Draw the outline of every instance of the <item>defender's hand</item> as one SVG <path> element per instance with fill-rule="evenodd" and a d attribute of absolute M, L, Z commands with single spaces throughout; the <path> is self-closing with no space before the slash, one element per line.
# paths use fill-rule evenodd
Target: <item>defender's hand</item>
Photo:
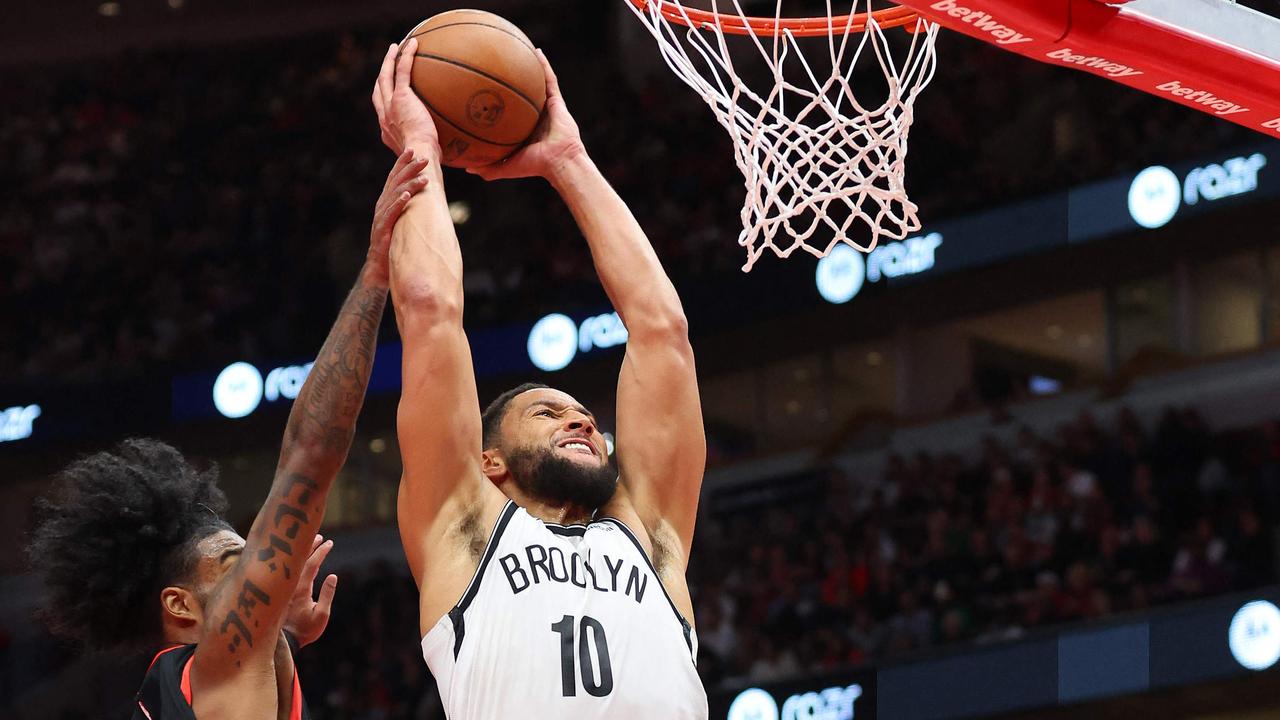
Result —
<path fill-rule="evenodd" d="M 543 115 L 527 145 L 506 159 L 487 166 L 468 169 L 468 172 L 489 180 L 529 177 L 541 177 L 551 180 L 557 172 L 571 160 L 585 153 L 578 126 L 570 114 L 561 94 L 556 76 L 544 53 L 538 49 L 537 54 L 543 66 L 547 85 L 547 97 Z"/>
<path fill-rule="evenodd" d="M 413 90 L 410 84 L 411 70 L 417 47 L 417 38 L 411 38 L 401 44 L 391 44 L 383 61 L 371 98 L 378 116 L 383 144 L 399 155 L 407 147 L 414 148 L 419 155 L 439 155 L 438 133 L 429 112 Z"/>
<path fill-rule="evenodd" d="M 337 575 L 330 574 L 324 580 L 317 600 L 312 599 L 313 584 L 321 565 L 333 547 L 333 541 L 326 541 L 318 533 L 313 540 L 311 552 L 303 567 L 296 589 L 286 613 L 284 628 L 296 637 L 299 647 L 304 647 L 318 639 L 323 633 L 329 620 L 333 600 L 337 585 Z"/>
<path fill-rule="evenodd" d="M 401 153 L 390 173 L 375 207 L 366 266 L 371 274 L 368 280 L 380 286 L 389 286 L 389 269 L 388 252 L 394 227 L 412 197 L 423 191 L 429 185 L 429 175 L 424 172 L 430 164 L 430 157 L 417 155 L 411 147 Z"/>

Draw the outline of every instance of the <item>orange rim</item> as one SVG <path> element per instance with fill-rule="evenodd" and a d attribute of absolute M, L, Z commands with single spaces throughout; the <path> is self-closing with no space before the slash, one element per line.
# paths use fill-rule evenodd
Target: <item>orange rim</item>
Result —
<path fill-rule="evenodd" d="M 789 31 L 796 37 L 827 36 L 833 27 L 838 32 L 862 32 L 866 30 L 868 18 L 873 18 L 881 28 L 899 27 L 915 23 L 918 18 L 917 13 L 907 7 L 897 6 L 869 13 L 853 13 L 849 22 L 850 16 L 795 18 L 747 17 L 738 15 L 686 8 L 682 10 L 675 7 L 667 0 L 629 0 L 642 11 L 656 3 L 659 11 L 669 22 L 704 30 L 710 30 L 718 26 L 724 33 L 736 35 L 772 35 L 782 31 Z"/>

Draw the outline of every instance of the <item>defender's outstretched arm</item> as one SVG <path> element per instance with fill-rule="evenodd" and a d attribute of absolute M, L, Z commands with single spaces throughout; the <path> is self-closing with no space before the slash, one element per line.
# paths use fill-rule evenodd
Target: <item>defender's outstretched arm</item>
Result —
<path fill-rule="evenodd" d="M 486 179 L 544 176 L 554 186 L 569 207 L 588 242 L 600 281 L 630 333 L 618 385 L 617 406 L 618 458 L 623 486 L 619 494 L 628 499 L 655 543 L 661 542 L 661 551 L 682 550 L 681 572 L 687 562 L 707 452 L 693 355 L 682 305 L 652 246 L 624 201 L 619 197 L 586 153 L 577 126 L 566 107 L 555 75 L 545 57 L 539 52 L 547 78 L 548 96 L 544 120 L 531 145 L 504 162 L 474 171 Z M 666 542 L 674 534 L 679 543 Z"/>
<path fill-rule="evenodd" d="M 444 191 L 437 132 L 428 112 L 408 84 L 417 40 L 409 39 L 402 48 L 390 48 L 373 95 L 385 142 L 394 149 L 404 147 L 430 160 L 430 186 L 412 200 L 393 232 L 391 250 L 391 292 L 404 348 L 402 396 L 398 413 L 398 429 L 403 465 L 398 511 L 399 527 L 410 567 L 421 588 L 428 563 L 448 577 L 469 577 L 475 562 L 454 552 L 448 537 L 464 525 L 483 524 L 499 511 L 501 494 L 485 480 L 480 468 L 482 430 L 481 417 L 469 345 L 463 329 L 462 257 Z M 430 624 L 448 608 L 452 591 L 437 583 L 423 597 L 423 624 Z"/>
<path fill-rule="evenodd" d="M 242 682 L 259 682 L 275 652 L 283 623 L 301 577 L 314 576 L 314 561 L 307 563 L 316 548 L 316 532 L 324 516 L 327 494 L 347 456 L 367 387 L 389 284 L 387 251 L 391 227 L 411 197 L 429 181 L 421 173 L 425 164 L 404 155 L 397 161 L 377 206 L 369 255 L 292 408 L 284 435 L 278 467 L 267 501 L 255 519 L 242 552 L 224 584 L 205 609 L 209 616 L 191 668 L 191 682 L 202 711 L 229 717 L 243 710 Z"/>

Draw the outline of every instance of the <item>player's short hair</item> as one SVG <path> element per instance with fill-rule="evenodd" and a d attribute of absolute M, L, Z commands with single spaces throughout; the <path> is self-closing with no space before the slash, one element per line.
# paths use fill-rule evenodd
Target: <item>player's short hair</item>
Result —
<path fill-rule="evenodd" d="M 543 389 L 551 387 L 542 383 L 526 382 L 504 392 L 495 398 L 482 413 L 482 443 L 484 448 L 488 449 L 496 446 L 500 431 L 501 424 L 510 401 L 518 395 L 533 389 Z"/>
<path fill-rule="evenodd" d="M 27 549 L 28 560 L 46 589 L 41 616 L 55 634 L 100 649 L 153 647 L 163 640 L 158 594 L 162 588 L 190 580 L 199 559 L 195 544 L 217 531 L 232 529 L 223 518 L 228 500 L 217 484 L 217 469 L 195 470 L 175 448 L 153 439 L 127 439 L 111 450 L 87 456 L 71 464 L 56 477 L 54 488 L 37 502 L 38 523 Z"/>

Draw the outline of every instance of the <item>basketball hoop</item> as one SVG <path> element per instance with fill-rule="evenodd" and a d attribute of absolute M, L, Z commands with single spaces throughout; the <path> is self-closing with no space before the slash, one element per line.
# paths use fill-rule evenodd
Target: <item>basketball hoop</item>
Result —
<path fill-rule="evenodd" d="M 711 10 L 684 7 L 689 0 L 624 0 L 657 41 L 665 63 L 706 102 L 730 136 L 746 190 L 739 244 L 747 249 L 747 272 L 767 249 L 786 259 L 798 248 L 822 258 L 841 242 L 868 253 L 883 236 L 900 240 L 920 229 L 916 206 L 908 200 L 903 179 L 913 104 L 921 89 L 932 79 L 936 65 L 935 45 L 938 26 L 899 6 L 872 11 L 871 0 L 854 0 L 854 9 L 865 6 L 866 11 L 836 16 L 828 0 L 826 17 L 783 18 L 784 0 L 777 0 L 774 18 L 747 16 L 739 0 L 708 0 Z M 773 86 L 757 93 L 740 76 L 726 36 L 745 36 L 767 66 Z M 874 57 L 888 86 L 884 101 L 867 107 L 856 96 L 851 79 L 864 53 Z M 830 74 L 816 74 L 798 39 L 826 37 Z M 908 48 L 897 59 L 885 30 L 900 26 L 910 31 Z M 851 235 L 857 223 L 866 226 L 869 236 L 861 243 Z M 733 12 L 719 12 L 721 6 L 733 6 Z"/>

